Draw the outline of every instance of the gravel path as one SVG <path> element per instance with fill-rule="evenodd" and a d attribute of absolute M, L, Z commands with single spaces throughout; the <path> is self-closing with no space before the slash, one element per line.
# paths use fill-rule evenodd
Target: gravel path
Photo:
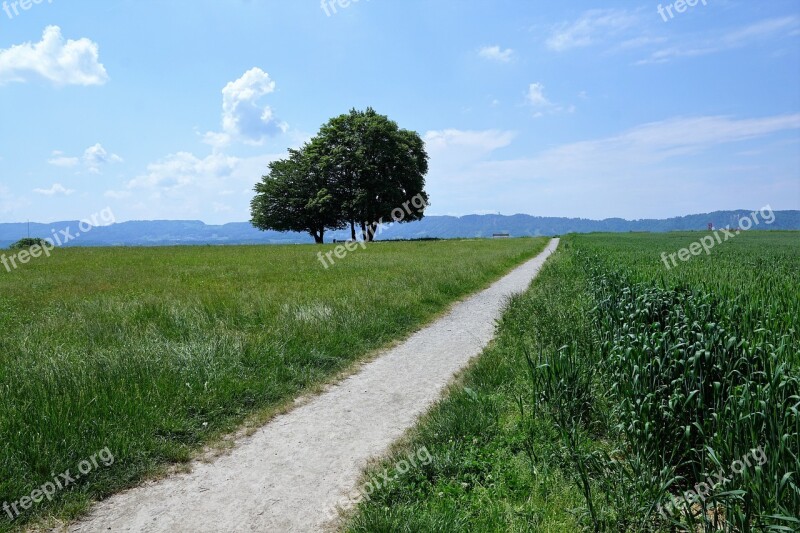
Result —
<path fill-rule="evenodd" d="M 96 505 L 86 520 L 68 527 L 70 532 L 210 532 L 314 532 L 330 528 L 337 503 L 354 490 L 369 459 L 383 455 L 439 397 L 454 375 L 485 348 L 494 335 L 495 321 L 500 317 L 509 295 L 524 291 L 559 242 L 554 238 L 540 255 L 522 265 L 486 289 L 454 305 L 448 313 L 326 391 L 288 413 L 279 416 L 237 444 L 231 452 L 208 463 L 196 462 L 191 473 L 177 475 L 118 494 Z"/>

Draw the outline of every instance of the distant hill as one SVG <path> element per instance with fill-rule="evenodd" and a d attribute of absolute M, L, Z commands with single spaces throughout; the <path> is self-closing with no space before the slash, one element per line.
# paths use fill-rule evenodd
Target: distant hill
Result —
<path fill-rule="evenodd" d="M 616 218 L 601 220 L 553 217 L 539 217 L 521 214 L 511 216 L 499 215 L 469 215 L 461 217 L 441 216 L 428 216 L 421 221 L 389 226 L 379 235 L 378 240 L 428 238 L 460 238 L 491 237 L 493 233 L 509 233 L 512 237 L 527 236 L 549 236 L 570 233 L 609 232 L 659 232 L 697 230 L 705 230 L 710 221 L 716 227 L 737 226 L 740 217 L 748 217 L 751 211 L 737 210 L 691 215 L 660 220 L 655 219 L 627 220 Z M 208 225 L 200 221 L 178 221 L 156 220 L 152 221 L 131 221 L 95 228 L 66 244 L 68 246 L 145 246 L 220 244 L 285 244 L 314 242 L 307 234 L 289 232 L 259 231 L 248 222 Z M 775 221 L 769 225 L 762 223 L 752 229 L 789 230 L 800 230 L 800 211 L 775 211 Z M 31 237 L 50 237 L 52 233 L 70 228 L 69 234 L 80 233 L 77 221 L 65 221 L 48 224 L 30 223 Z M 0 248 L 4 248 L 28 234 L 27 223 L 0 223 Z M 348 230 L 326 233 L 326 241 L 345 239 L 349 236 Z"/>

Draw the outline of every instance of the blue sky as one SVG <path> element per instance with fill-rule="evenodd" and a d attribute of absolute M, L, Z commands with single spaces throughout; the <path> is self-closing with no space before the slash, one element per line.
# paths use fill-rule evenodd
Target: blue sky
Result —
<path fill-rule="evenodd" d="M 431 196 L 430 214 L 523 213 L 545 216 L 657 218 L 723 209 L 800 209 L 800 1 L 697 0 L 695 6 L 653 1 L 563 2 L 520 0 L 352 0 L 348 6 L 316 0 L 40 0 L 0 1 L 0 222 L 80 219 L 110 207 L 118 220 L 197 219 L 212 223 L 248 220 L 252 189 L 270 162 L 310 138 L 329 117 L 369 105 L 425 138 L 432 163 L 427 188 Z"/>

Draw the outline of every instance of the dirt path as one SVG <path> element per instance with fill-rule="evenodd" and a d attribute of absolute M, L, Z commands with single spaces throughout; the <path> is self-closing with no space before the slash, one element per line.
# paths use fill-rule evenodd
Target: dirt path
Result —
<path fill-rule="evenodd" d="M 194 463 L 192 473 L 178 475 L 125 492 L 97 504 L 87 520 L 69 527 L 69 532 L 282 532 L 313 532 L 331 525 L 334 507 L 355 488 L 369 459 L 383 454 L 437 399 L 455 374 L 484 349 L 494 334 L 494 328 L 509 295 L 524 291 L 559 242 L 554 238 L 540 255 L 522 265 L 483 291 L 455 304 L 448 313 L 353 374 L 298 408 L 276 418 L 237 445 L 231 452 L 210 463 Z"/>

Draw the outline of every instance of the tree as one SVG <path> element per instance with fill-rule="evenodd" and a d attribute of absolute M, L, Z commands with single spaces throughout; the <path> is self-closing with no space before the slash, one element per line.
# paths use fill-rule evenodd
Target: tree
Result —
<path fill-rule="evenodd" d="M 252 224 L 261 230 L 292 231 L 308 232 L 314 239 L 316 243 L 323 243 L 326 228 L 339 229 L 345 227 L 339 206 L 335 203 L 330 184 L 322 170 L 319 151 L 312 141 L 299 150 L 289 150 L 289 158 L 269 163 L 270 171 L 255 188 L 256 195 L 251 203 Z"/>
<path fill-rule="evenodd" d="M 428 157 L 422 140 L 416 132 L 400 129 L 395 122 L 369 108 L 365 111 L 352 110 L 348 113 L 332 119 L 322 127 L 316 139 L 322 154 L 323 172 L 329 176 L 329 181 L 336 184 L 334 193 L 341 208 L 343 218 L 350 224 L 352 238 L 355 239 L 355 225 L 360 225 L 364 240 L 371 241 L 380 223 L 391 218 L 392 211 L 418 196 L 424 199 L 427 205 L 428 197 L 424 190 L 425 179 L 428 169 Z M 419 209 L 407 214 L 403 222 L 422 219 L 425 211 Z"/>
<path fill-rule="evenodd" d="M 28 249 L 32 247 L 37 245 L 42 247 L 48 244 L 44 239 L 40 238 L 23 238 L 10 246 L 10 249 L 15 250 L 19 250 Z"/>
<path fill-rule="evenodd" d="M 428 165 L 428 157 L 422 140 L 416 132 L 400 129 L 397 123 L 369 108 L 365 111 L 353 110 L 330 120 L 311 141 L 300 150 L 289 150 L 290 158 L 270 163 L 270 172 L 255 188 L 257 195 L 251 203 L 252 222 L 257 228 L 281 231 L 305 231 L 310 233 L 318 243 L 322 243 L 325 229 L 340 229 L 350 225 L 352 239 L 356 240 L 356 227 L 360 226 L 363 240 L 372 241 L 380 224 L 390 219 L 395 211 L 404 207 L 402 222 L 422 219 L 429 200 L 424 188 Z M 414 209 L 406 208 L 415 198 Z"/>

